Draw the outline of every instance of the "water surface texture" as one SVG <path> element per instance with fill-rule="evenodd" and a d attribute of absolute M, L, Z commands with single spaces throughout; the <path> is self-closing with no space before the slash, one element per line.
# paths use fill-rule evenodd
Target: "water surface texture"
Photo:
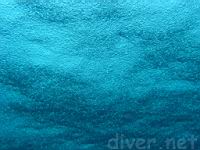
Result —
<path fill-rule="evenodd" d="M 180 150 L 200 150 L 200 1 L 196 0 L 0 0 L 0 150 L 110 150 L 114 149 L 121 150 L 139 150 L 143 149 L 158 150 Z M 183 139 L 183 144 L 179 143 Z"/>

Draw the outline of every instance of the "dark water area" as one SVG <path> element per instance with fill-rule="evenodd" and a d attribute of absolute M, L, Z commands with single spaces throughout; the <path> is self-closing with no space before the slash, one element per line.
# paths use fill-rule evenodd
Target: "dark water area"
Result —
<path fill-rule="evenodd" d="M 200 150 L 200 1 L 192 0 L 92 0 L 0 0 L 0 150 L 117 150 L 160 150 Z"/>

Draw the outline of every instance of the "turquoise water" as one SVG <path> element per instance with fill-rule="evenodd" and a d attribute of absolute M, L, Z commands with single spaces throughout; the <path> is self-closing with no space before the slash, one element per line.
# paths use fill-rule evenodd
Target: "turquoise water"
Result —
<path fill-rule="evenodd" d="M 200 135 L 200 2 L 195 0 L 103 0 L 11 0 L 0 0 L 0 150 L 109 150 L 113 149 L 134 150 L 148 149 L 153 150 L 181 150 L 200 149 L 199 139 Z"/>

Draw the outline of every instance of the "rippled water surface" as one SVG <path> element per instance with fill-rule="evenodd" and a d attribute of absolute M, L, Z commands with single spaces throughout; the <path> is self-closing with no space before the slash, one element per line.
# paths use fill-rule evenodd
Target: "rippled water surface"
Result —
<path fill-rule="evenodd" d="M 91 0 L 0 0 L 0 150 L 110 150 L 114 149 L 133 150 L 148 149 L 152 150 L 183 149 L 188 150 L 192 149 L 200 150 L 200 124 L 200 1 L 194 0 Z M 183 139 L 185 143 L 181 145 L 179 141 Z"/>

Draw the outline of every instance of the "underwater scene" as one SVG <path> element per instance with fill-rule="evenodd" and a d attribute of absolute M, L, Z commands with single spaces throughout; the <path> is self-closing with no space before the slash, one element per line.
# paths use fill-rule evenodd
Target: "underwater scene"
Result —
<path fill-rule="evenodd" d="M 200 150 L 200 0 L 195 0 L 0 0 L 0 150 Z"/>

